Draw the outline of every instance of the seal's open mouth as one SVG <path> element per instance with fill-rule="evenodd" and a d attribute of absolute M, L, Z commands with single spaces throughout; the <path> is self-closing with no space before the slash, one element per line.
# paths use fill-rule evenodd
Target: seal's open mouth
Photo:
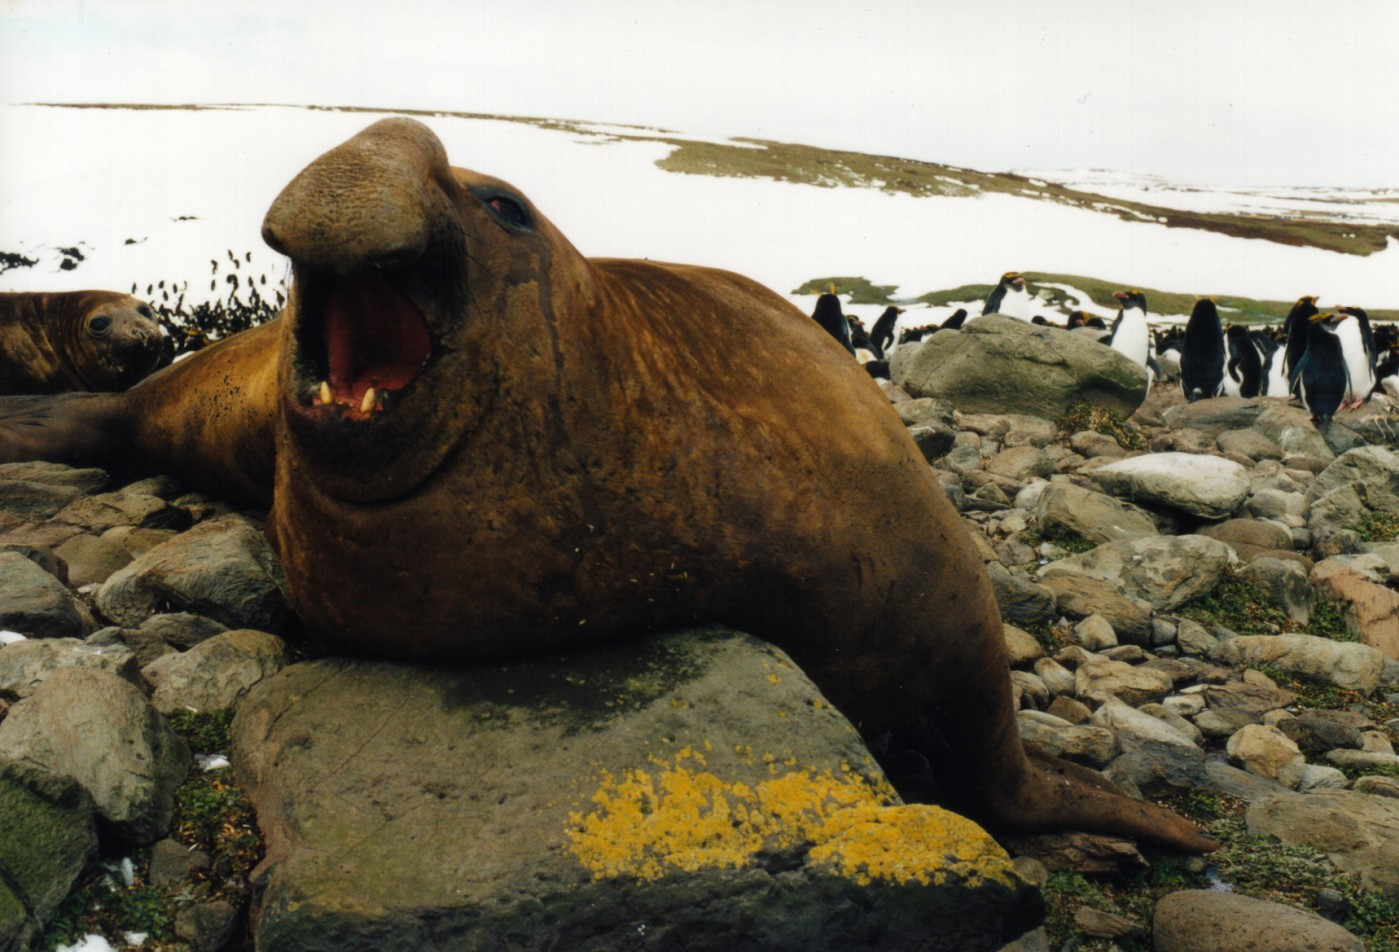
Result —
<path fill-rule="evenodd" d="M 380 271 L 372 268 L 341 278 L 303 281 L 296 333 L 302 406 L 353 419 L 364 419 L 387 408 L 394 394 L 412 384 L 432 355 L 431 337 L 420 310 Z"/>

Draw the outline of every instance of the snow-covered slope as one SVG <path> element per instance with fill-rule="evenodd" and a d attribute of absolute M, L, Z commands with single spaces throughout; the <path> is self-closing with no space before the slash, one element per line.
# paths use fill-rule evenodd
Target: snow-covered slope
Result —
<path fill-rule="evenodd" d="M 453 163 L 500 176 L 521 188 L 586 255 L 638 257 L 706 264 L 746 273 L 810 311 L 812 298 L 788 293 L 806 280 L 823 275 L 861 275 L 911 298 L 930 290 L 991 281 L 1007 270 L 1091 275 L 1129 285 L 1283 300 L 1316 293 L 1327 303 L 1358 303 L 1371 309 L 1399 307 L 1399 241 L 1371 256 L 1346 255 L 1140 222 L 1004 193 L 924 198 L 865 188 L 825 188 L 757 179 L 669 173 L 655 166 L 672 148 L 664 142 L 608 138 L 609 127 L 569 128 L 485 118 L 437 117 L 425 119 L 443 140 Z M 0 251 L 38 259 L 39 265 L 0 273 L 0 290 L 110 288 L 141 293 L 161 281 L 185 287 L 186 303 L 227 297 L 232 255 L 241 288 L 251 276 L 271 289 L 285 277 L 285 263 L 260 242 L 260 220 L 273 198 L 304 164 L 376 119 L 378 114 L 271 107 L 180 109 L 87 109 L 0 105 Z M 1067 176 L 1058 176 L 1079 186 L 1202 209 L 1294 214 L 1319 202 L 1377 220 L 1399 221 L 1397 193 L 1319 195 L 1309 192 L 1183 189 L 1103 174 Z M 903 317 L 904 327 L 938 320 L 952 308 L 912 309 Z M 61 270 L 67 248 L 84 256 L 76 269 Z M 872 321 L 879 307 L 849 308 Z"/>

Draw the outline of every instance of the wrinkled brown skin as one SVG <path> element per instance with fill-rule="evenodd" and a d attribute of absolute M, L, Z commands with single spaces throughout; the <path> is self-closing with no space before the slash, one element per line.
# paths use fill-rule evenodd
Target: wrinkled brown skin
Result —
<path fill-rule="evenodd" d="M 149 310 L 147 303 L 129 295 L 109 291 L 91 290 L 59 293 L 27 292 L 0 293 L 0 394 L 50 394 L 77 391 L 106 392 L 124 390 L 153 372 L 162 358 L 162 334 L 156 321 L 137 310 Z M 97 317 L 109 318 L 110 324 L 104 332 L 95 332 L 90 325 Z"/>
<path fill-rule="evenodd" d="M 201 352 L 135 389 L 86 428 L 126 432 L 152 468 L 254 488 L 274 455 L 276 474 L 268 531 L 283 561 L 294 607 L 305 624 L 335 649 L 420 660 L 473 661 L 563 648 L 700 621 L 720 621 L 763 636 L 785 649 L 868 738 L 923 717 L 947 746 L 930 754 L 946 804 L 1007 833 L 1072 828 L 1143 837 L 1188 851 L 1214 848 L 1193 825 L 1154 805 L 1133 801 L 1084 768 L 1028 759 L 1017 734 L 1000 616 L 982 565 L 957 514 L 880 390 L 817 325 L 770 291 L 736 274 L 682 265 L 584 258 L 518 193 L 500 181 L 448 166 L 442 144 L 420 123 L 383 120 L 308 166 L 272 205 L 263 237 L 292 258 L 298 284 L 283 319 Z M 364 423 L 325 427 L 301 400 L 316 383 L 298 370 L 295 329 L 314 285 L 378 262 L 421 309 L 437 342 L 430 366 L 389 410 Z M 77 424 L 92 408 L 0 411 L 0 457 L 71 454 Z M 502 188 L 531 210 L 532 229 L 508 228 L 469 190 Z M 41 420 L 58 438 L 20 445 L 14 415 Z"/>

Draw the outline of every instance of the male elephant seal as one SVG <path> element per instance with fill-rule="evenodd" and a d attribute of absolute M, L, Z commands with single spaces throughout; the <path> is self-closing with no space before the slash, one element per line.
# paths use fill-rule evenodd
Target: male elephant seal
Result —
<path fill-rule="evenodd" d="M 292 259 L 295 283 L 284 318 L 202 351 L 122 395 L 10 401 L 0 414 L 0 458 L 131 464 L 181 475 L 217 492 L 270 495 L 269 534 L 284 563 L 290 596 L 303 623 L 333 648 L 407 659 L 470 661 L 564 648 L 711 619 L 762 635 L 786 650 L 870 739 L 892 732 L 921 741 L 944 803 L 1004 832 L 1075 828 L 1147 837 L 1186 850 L 1213 847 L 1193 825 L 1158 807 L 1128 799 L 1088 770 L 1027 757 L 1017 734 L 1001 620 L 981 561 L 923 457 L 875 384 L 817 324 L 765 288 L 730 272 L 645 261 L 584 259 L 518 190 L 497 179 L 449 166 L 442 144 L 420 123 L 389 118 L 314 161 L 277 198 L 264 220 L 264 239 Z M 740 345 L 753 359 L 731 360 Z"/>
<path fill-rule="evenodd" d="M 92 290 L 61 293 L 0 293 L 0 394 L 47 394 L 74 391 L 112 391 L 126 389 L 154 371 L 162 358 L 162 333 L 148 304 L 123 293 Z"/>

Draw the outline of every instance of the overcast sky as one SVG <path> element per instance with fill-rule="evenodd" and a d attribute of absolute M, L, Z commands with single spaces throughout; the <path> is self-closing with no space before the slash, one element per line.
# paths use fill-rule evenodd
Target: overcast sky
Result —
<path fill-rule="evenodd" d="M 692 133 L 753 136 L 918 158 L 987 170 L 1097 167 L 1158 174 L 1187 183 L 1399 186 L 1399 3 L 1392 0 L 1072 0 L 964 0 L 954 3 L 925 0 L 494 0 L 348 0 L 220 0 L 0 0 L 0 100 L 11 102 L 269 102 L 435 109 L 657 125 Z"/>

